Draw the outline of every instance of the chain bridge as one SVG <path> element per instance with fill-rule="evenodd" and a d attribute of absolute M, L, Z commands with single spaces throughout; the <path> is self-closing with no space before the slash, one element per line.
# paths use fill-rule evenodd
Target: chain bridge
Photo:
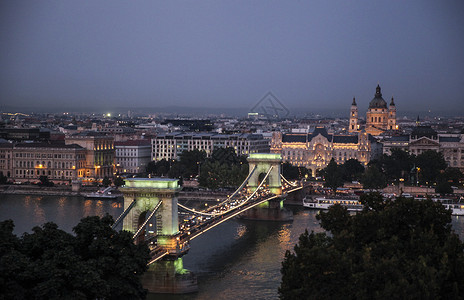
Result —
<path fill-rule="evenodd" d="M 125 185 L 121 190 L 124 195 L 124 211 L 114 223 L 113 229 L 123 222 L 123 229 L 133 233 L 134 243 L 148 242 L 150 249 L 149 269 L 141 280 L 145 288 L 152 292 L 165 293 L 183 293 L 197 291 L 196 277 L 183 268 L 182 257 L 190 250 L 190 241 L 226 221 L 239 215 L 256 219 L 256 213 L 250 214 L 252 210 L 260 209 L 269 213 L 274 216 L 285 212 L 282 204 L 288 194 L 305 188 L 300 182 L 290 182 L 281 175 L 281 164 L 282 160 L 280 154 L 249 154 L 248 160 L 250 169 L 247 177 L 243 182 L 231 195 L 214 205 L 201 210 L 187 207 L 177 202 L 177 196 L 180 189 L 177 179 L 155 178 L 133 178 L 125 180 Z M 182 211 L 182 217 L 179 223 L 179 211 Z"/>

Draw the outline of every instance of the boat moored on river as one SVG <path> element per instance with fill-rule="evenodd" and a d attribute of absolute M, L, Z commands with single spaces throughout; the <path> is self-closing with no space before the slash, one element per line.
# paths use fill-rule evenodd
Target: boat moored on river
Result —
<path fill-rule="evenodd" d="M 96 192 L 91 193 L 87 193 L 83 194 L 86 198 L 97 199 L 115 199 L 123 195 L 119 194 L 121 193 L 114 192 L 117 190 L 113 187 L 107 187 L 106 189 L 100 190 Z"/>
<path fill-rule="evenodd" d="M 453 215 L 460 216 L 464 216 L 464 203 L 456 202 L 456 200 L 448 199 L 436 198 L 432 198 L 432 200 L 436 202 L 440 202 L 445 208 L 451 210 L 451 214 Z"/>
<path fill-rule="evenodd" d="M 327 210 L 331 206 L 335 204 L 339 204 L 344 207 L 349 211 L 360 211 L 363 209 L 363 205 L 359 201 L 359 197 L 355 196 L 346 196 L 324 197 L 320 197 L 312 198 L 308 196 L 303 199 L 303 207 L 311 209 L 316 209 Z"/>

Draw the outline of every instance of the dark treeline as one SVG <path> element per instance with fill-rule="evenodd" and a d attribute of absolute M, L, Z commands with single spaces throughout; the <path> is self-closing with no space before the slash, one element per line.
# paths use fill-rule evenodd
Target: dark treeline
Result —
<path fill-rule="evenodd" d="M 403 150 L 393 149 L 391 155 L 384 154 L 380 159 L 372 160 L 365 169 L 356 159 L 350 159 L 341 165 L 337 165 L 333 159 L 320 173 L 325 179 L 326 186 L 335 190 L 347 181 L 360 181 L 366 189 L 377 189 L 385 187 L 389 183 L 396 183 L 403 182 L 406 184 L 413 185 L 436 186 L 436 192 L 444 194 L 448 193 L 452 193 L 452 185 L 458 185 L 463 176 L 458 168 L 448 167 L 446 162 L 443 157 L 442 153 L 430 150 L 424 152 L 416 156 L 412 155 Z"/>
<path fill-rule="evenodd" d="M 61 230 L 53 223 L 46 223 L 41 227 L 34 227 L 31 233 L 24 233 L 20 238 L 13 234 L 14 225 L 12 220 L 0 221 L 0 299 L 145 299 L 146 293 L 140 282 L 140 276 L 146 271 L 149 258 L 149 249 L 145 244 L 135 245 L 129 232 L 125 231 L 118 232 L 112 229 L 113 219 L 108 215 L 102 218 L 98 217 L 86 217 L 73 229 L 74 235 Z"/>
<path fill-rule="evenodd" d="M 362 195 L 361 201 L 364 205 L 364 210 L 354 215 L 349 213 L 345 208 L 339 205 L 334 205 L 326 212 L 321 212 L 317 217 L 322 227 L 330 233 L 303 233 L 293 252 L 287 251 L 282 266 L 282 278 L 279 293 L 281 299 L 462 299 L 464 291 L 464 245 L 451 228 L 451 213 L 440 203 L 429 200 L 419 200 L 398 198 L 394 201 L 384 200 L 379 193 Z"/>

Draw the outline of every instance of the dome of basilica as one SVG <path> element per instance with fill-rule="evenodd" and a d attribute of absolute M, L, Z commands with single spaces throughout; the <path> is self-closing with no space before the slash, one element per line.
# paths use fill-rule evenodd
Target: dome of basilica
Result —
<path fill-rule="evenodd" d="M 376 90 L 375 96 L 374 97 L 369 104 L 369 109 L 374 108 L 382 108 L 386 109 L 387 108 L 387 104 L 385 100 L 382 98 L 381 89 L 379 85 L 377 85 Z"/>

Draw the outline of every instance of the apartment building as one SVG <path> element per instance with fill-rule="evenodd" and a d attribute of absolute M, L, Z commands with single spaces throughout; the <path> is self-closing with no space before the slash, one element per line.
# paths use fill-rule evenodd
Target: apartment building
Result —
<path fill-rule="evenodd" d="M 178 159 L 179 155 L 184 151 L 190 151 L 195 149 L 205 151 L 209 157 L 215 149 L 230 147 L 234 148 L 237 155 L 247 155 L 253 153 L 269 153 L 269 141 L 265 139 L 262 134 L 226 134 L 204 133 L 178 133 L 172 133 L 162 134 L 152 139 L 152 160 L 156 160 L 156 161 L 164 159 L 168 160 L 173 159 Z"/>

